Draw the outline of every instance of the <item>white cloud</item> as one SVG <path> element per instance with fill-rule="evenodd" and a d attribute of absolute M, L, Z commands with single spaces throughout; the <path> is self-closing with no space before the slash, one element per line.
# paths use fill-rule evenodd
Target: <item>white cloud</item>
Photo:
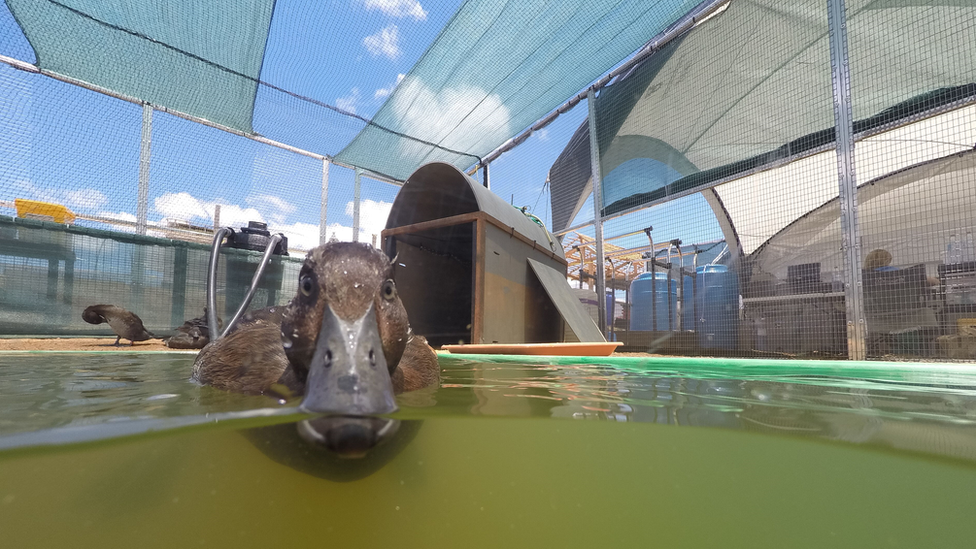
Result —
<path fill-rule="evenodd" d="M 220 226 L 244 226 L 249 221 L 265 221 L 264 217 L 256 208 L 244 208 L 238 205 L 224 204 L 219 201 L 202 201 L 185 192 L 164 194 L 154 200 L 155 211 L 166 217 L 189 221 L 198 220 L 207 220 L 208 224 L 212 224 L 216 205 L 220 204 Z"/>
<path fill-rule="evenodd" d="M 356 110 L 360 97 L 359 88 L 352 88 L 351 93 L 347 96 L 336 99 L 336 106 L 341 109 L 353 114 L 356 114 Z"/>
<path fill-rule="evenodd" d="M 535 137 L 541 141 L 549 141 L 549 133 L 547 128 L 543 128 L 533 133 Z"/>
<path fill-rule="evenodd" d="M 377 89 L 374 93 L 374 98 L 377 99 L 388 97 L 398 85 L 402 82 L 405 77 L 405 74 L 401 73 L 397 77 L 396 82 L 390 85 L 389 87 Z"/>
<path fill-rule="evenodd" d="M 256 207 L 262 207 L 272 221 L 279 224 L 284 223 L 288 215 L 296 211 L 298 207 L 276 196 L 263 194 L 261 195 L 253 195 L 246 198 L 245 202 L 249 205 Z"/>
<path fill-rule="evenodd" d="M 298 222 L 288 225 L 277 225 L 268 228 L 274 233 L 283 233 L 288 239 L 289 250 L 293 249 L 298 250 L 307 251 L 319 245 L 319 226 L 311 224 Z"/>
<path fill-rule="evenodd" d="M 410 17 L 419 21 L 426 20 L 427 13 L 418 0 L 365 0 L 365 5 L 367 9 L 378 9 L 387 15 L 393 17 Z"/>
<path fill-rule="evenodd" d="M 381 30 L 375 34 L 368 36 L 363 39 L 363 43 L 369 52 L 375 56 L 384 56 L 392 60 L 396 60 L 402 53 L 399 46 L 399 29 L 395 24 L 391 24 Z"/>
<path fill-rule="evenodd" d="M 379 235 L 384 228 L 393 204 L 383 201 L 375 201 L 367 199 L 360 202 L 360 241 L 371 243 L 372 235 L 377 235 L 377 241 L 379 241 Z M 353 202 L 351 201 L 346 203 L 345 214 L 351 217 L 353 214 Z M 351 240 L 352 232 L 350 227 L 349 234 Z"/>
<path fill-rule="evenodd" d="M 213 214 L 212 207 L 209 212 L 204 208 L 203 203 L 188 193 L 184 192 L 178 193 L 168 193 L 155 198 L 154 203 L 155 211 L 160 213 L 165 217 L 170 217 L 185 220 L 189 220 L 195 218 L 212 218 Z"/>
<path fill-rule="evenodd" d="M 137 217 L 133 214 L 125 212 L 118 212 L 100 211 L 97 215 L 103 218 L 123 221 L 133 223 L 137 222 Z"/>
<path fill-rule="evenodd" d="M 127 212 L 122 212 L 100 211 L 96 215 L 102 218 L 121 221 L 129 223 L 136 223 L 137 219 L 135 215 Z M 110 229 L 118 232 L 135 233 L 137 228 L 133 225 L 118 225 L 112 224 Z M 150 231 L 151 236 L 166 236 L 161 234 L 160 234 Z"/>
<path fill-rule="evenodd" d="M 91 210 L 96 209 L 106 204 L 108 201 L 107 197 L 99 190 L 90 188 L 74 191 L 66 191 L 65 198 L 66 205 L 70 208 L 75 208 Z"/>
<path fill-rule="evenodd" d="M 401 84 L 391 106 L 399 119 L 403 121 L 404 133 L 438 143 L 445 147 L 457 150 L 469 150 L 482 141 L 500 143 L 510 137 L 510 117 L 508 109 L 496 94 L 490 94 L 479 88 L 467 85 L 445 88 L 436 93 L 415 77 L 407 77 Z M 427 154 L 429 146 L 401 139 L 401 149 L 395 152 L 409 158 Z"/>

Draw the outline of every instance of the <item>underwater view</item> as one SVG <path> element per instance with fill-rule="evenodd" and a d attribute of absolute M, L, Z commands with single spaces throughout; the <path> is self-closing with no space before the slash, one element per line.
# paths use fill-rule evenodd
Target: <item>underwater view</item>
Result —
<path fill-rule="evenodd" d="M 441 387 L 398 395 L 399 411 L 388 418 L 380 443 L 359 457 L 337 457 L 308 440 L 317 418 L 297 413 L 296 403 L 226 392 L 188 382 L 192 353 L 10 353 L 0 355 L 0 527 L 4 547 L 240 547 L 285 545 L 371 547 L 596 547 L 612 545 L 670 547 L 970 547 L 976 531 L 970 514 L 976 503 L 976 376 L 951 365 L 710 360 L 679 358 L 562 359 L 440 355 Z"/>

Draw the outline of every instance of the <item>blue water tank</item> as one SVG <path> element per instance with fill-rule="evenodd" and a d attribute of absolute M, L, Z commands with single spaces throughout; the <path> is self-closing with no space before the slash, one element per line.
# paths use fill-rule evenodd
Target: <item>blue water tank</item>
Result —
<path fill-rule="evenodd" d="M 668 285 L 668 278 L 666 273 L 643 273 L 632 281 L 630 289 L 631 299 L 630 322 L 630 329 L 648 331 L 654 330 L 665 331 L 677 328 L 677 281 L 673 280 Z M 674 322 L 669 322 L 669 303 L 672 317 Z"/>
<path fill-rule="evenodd" d="M 697 268 L 696 290 L 692 307 L 691 290 L 692 284 L 686 280 L 685 286 L 687 311 L 683 311 L 683 318 L 689 318 L 685 315 L 690 313 L 695 321 L 693 328 L 686 322 L 685 329 L 693 329 L 698 333 L 699 345 L 704 348 L 736 349 L 738 345 L 739 295 L 739 284 L 737 274 L 725 265 L 705 265 Z"/>

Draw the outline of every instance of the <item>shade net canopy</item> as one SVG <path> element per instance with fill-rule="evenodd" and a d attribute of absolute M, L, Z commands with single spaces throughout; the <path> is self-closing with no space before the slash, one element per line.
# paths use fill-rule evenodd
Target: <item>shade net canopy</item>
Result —
<path fill-rule="evenodd" d="M 834 143 L 834 117 L 827 10 L 823 2 L 808 0 L 786 3 L 769 0 L 733 0 L 719 13 L 668 44 L 599 94 L 596 101 L 596 122 L 603 180 L 603 215 L 611 215 L 828 150 Z M 861 1 L 846 2 L 855 135 L 861 139 L 970 102 L 976 95 L 976 71 L 970 61 L 972 44 L 976 41 L 976 4 L 960 1 Z M 590 187 L 589 135 L 584 124 L 550 170 L 554 231 L 568 227 L 582 206 Z M 825 190 L 809 192 L 794 181 L 770 180 L 769 192 L 803 194 L 809 205 L 758 231 L 746 230 L 746 254 L 794 219 L 836 195 L 836 160 L 832 157 L 823 161 L 830 166 L 831 176 L 815 178 Z M 734 226 L 755 218 L 759 205 L 737 209 L 725 204 Z M 973 146 L 964 136 L 948 148 L 903 163 L 896 168 Z M 899 40 L 911 43 L 910 56 L 890 44 Z"/>
<path fill-rule="evenodd" d="M 9 0 L 7 4 L 35 51 L 38 67 L 157 105 L 196 116 L 245 132 L 251 132 L 254 104 L 275 0 L 236 0 L 232 2 L 140 2 L 77 0 L 49 1 Z"/>
<path fill-rule="evenodd" d="M 166 109 L 204 119 L 247 134 L 257 134 L 367 170 L 391 180 L 402 181 L 424 163 L 440 159 L 465 169 L 550 111 L 632 53 L 698 3 L 694 0 L 576 0 L 567 2 L 472 0 L 439 10 L 446 14 L 438 21 L 417 1 L 350 3 L 366 16 L 353 19 L 348 10 L 299 1 L 250 0 L 198 3 L 173 1 L 138 2 L 75 0 L 10 1 L 6 3 L 34 51 L 37 67 Z M 363 46 L 371 58 L 403 61 L 407 28 L 416 44 L 430 44 L 407 74 L 391 74 L 382 88 L 363 66 Z M 361 71 L 361 83 L 345 90 L 330 90 L 324 74 Z M 357 25 L 372 32 L 358 44 L 341 43 L 334 36 L 354 35 Z M 372 117 L 364 103 L 387 99 Z M 393 22 L 377 31 L 380 11 Z M 435 25 L 418 26 L 429 18 Z"/>
<path fill-rule="evenodd" d="M 446 161 L 460 168 L 470 166 L 524 128 L 529 126 L 638 48 L 698 3 L 686 0 L 622 0 L 545 2 L 541 1 L 502 2 L 483 0 L 466 2 L 372 120 L 373 124 L 363 130 L 337 157 L 339 161 L 357 165 L 370 164 L 376 171 L 404 180 L 416 167 L 434 160 Z M 426 142 L 404 139 L 401 134 L 422 138 Z M 376 148 L 392 153 L 376 158 Z"/>

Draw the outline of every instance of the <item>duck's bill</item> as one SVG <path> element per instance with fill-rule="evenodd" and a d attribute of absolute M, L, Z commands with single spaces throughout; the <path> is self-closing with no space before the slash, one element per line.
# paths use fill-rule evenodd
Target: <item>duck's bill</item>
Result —
<path fill-rule="evenodd" d="M 299 435 L 308 442 L 325 449 L 342 458 L 363 458 L 375 447 L 391 439 L 397 432 L 401 421 L 387 418 L 348 416 L 326 416 L 299 422 L 297 426 Z"/>
<path fill-rule="evenodd" d="M 372 416 L 392 413 L 397 410 L 393 387 L 383 350 L 374 305 L 358 320 L 347 322 L 337 317 L 327 304 L 315 349 L 309 368 L 304 397 L 300 408 L 309 413 L 348 416 Z"/>

